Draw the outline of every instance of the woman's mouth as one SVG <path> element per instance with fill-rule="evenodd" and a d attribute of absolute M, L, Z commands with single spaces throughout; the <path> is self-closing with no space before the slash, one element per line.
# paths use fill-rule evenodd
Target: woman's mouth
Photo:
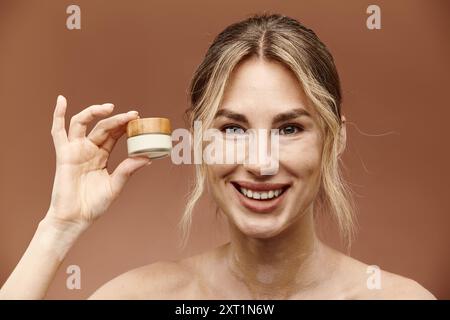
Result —
<path fill-rule="evenodd" d="M 289 184 L 259 183 L 254 183 L 242 181 L 232 181 L 231 183 L 236 191 L 239 201 L 243 206 L 252 211 L 262 213 L 272 212 L 281 202 L 284 197 L 285 192 L 290 186 Z"/>
<path fill-rule="evenodd" d="M 260 192 L 253 190 L 248 189 L 241 187 L 239 187 L 238 192 L 239 190 L 242 194 L 251 199 L 259 200 L 263 200 L 275 198 L 282 194 L 283 190 L 284 189 L 278 189 Z"/>

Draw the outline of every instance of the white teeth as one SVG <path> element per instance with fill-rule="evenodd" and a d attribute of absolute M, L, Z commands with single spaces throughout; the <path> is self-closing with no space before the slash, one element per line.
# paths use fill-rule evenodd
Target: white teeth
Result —
<path fill-rule="evenodd" d="M 260 199 L 271 199 L 280 195 L 283 189 L 271 190 L 267 192 L 260 192 L 254 191 L 240 187 L 240 192 L 246 196 L 246 197 L 259 200 Z"/>

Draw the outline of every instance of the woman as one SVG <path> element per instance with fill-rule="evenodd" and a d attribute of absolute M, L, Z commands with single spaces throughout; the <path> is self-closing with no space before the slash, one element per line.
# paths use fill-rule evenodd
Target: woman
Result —
<path fill-rule="evenodd" d="M 345 118 L 341 111 L 341 92 L 339 79 L 332 56 L 313 31 L 287 16 L 262 14 L 254 16 L 226 28 L 213 42 L 191 82 L 191 105 L 187 113 L 191 130 L 195 121 L 202 121 L 203 129 L 213 128 L 234 136 L 244 135 L 251 128 L 279 129 L 279 160 L 277 173 L 269 175 L 262 174 L 262 163 L 224 164 L 199 164 L 196 169 L 196 184 L 181 221 L 184 240 L 188 237 L 193 207 L 207 186 L 219 209 L 229 221 L 230 242 L 205 253 L 175 262 L 159 262 L 129 271 L 110 281 L 93 293 L 90 299 L 404 299 L 434 299 L 433 295 L 415 281 L 381 270 L 379 286 L 374 289 L 368 285 L 368 266 L 327 246 L 317 237 L 314 226 L 314 217 L 319 211 L 334 217 L 347 244 L 351 242 L 353 230 L 353 213 L 350 197 L 339 170 L 339 160 L 346 141 Z M 123 135 L 127 122 L 138 117 L 137 111 L 114 115 L 99 121 L 87 136 L 86 127 L 94 118 L 110 116 L 114 106 L 109 104 L 90 106 L 71 118 L 68 134 L 65 130 L 64 117 L 67 103 L 64 97 L 59 96 L 55 107 L 52 132 L 57 158 L 57 164 L 51 203 L 23 257 L 0 291 L 1 298 L 39 299 L 44 297 L 58 267 L 68 251 L 82 233 L 105 212 L 120 193 L 130 175 L 151 162 L 143 158 L 126 158 L 110 175 L 106 169 L 107 160 L 117 140 Z"/>

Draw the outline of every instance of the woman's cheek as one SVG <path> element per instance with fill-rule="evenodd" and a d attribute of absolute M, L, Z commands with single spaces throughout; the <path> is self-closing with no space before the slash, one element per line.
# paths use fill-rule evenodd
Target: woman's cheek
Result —
<path fill-rule="evenodd" d="M 284 143 L 280 148 L 279 159 L 280 157 L 280 164 L 294 176 L 303 177 L 305 178 L 313 175 L 320 169 L 321 153 L 317 144 L 313 143 L 309 143 L 310 141 L 305 139 L 305 140 L 292 141 L 289 143 Z"/>
<path fill-rule="evenodd" d="M 226 176 L 234 170 L 236 166 L 236 164 L 208 164 L 207 167 L 208 174 L 210 174 L 211 178 L 215 180 L 218 180 Z"/>
<path fill-rule="evenodd" d="M 208 184 L 208 188 L 212 194 L 213 198 L 219 203 L 222 203 L 224 197 L 218 195 L 227 195 L 226 191 L 228 180 L 224 178 L 226 177 L 235 169 L 236 165 L 232 165 L 226 164 L 225 165 L 219 164 L 210 164 L 212 165 L 207 165 L 206 170 L 207 171 L 206 178 L 206 183 Z"/>

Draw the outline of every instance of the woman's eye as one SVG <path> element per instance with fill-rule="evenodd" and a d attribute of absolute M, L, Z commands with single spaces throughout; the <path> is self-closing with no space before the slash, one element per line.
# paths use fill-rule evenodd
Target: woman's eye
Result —
<path fill-rule="evenodd" d="M 296 125 L 286 125 L 279 130 L 280 135 L 290 135 L 298 133 L 302 131 L 303 131 L 303 127 Z M 245 129 L 239 126 L 235 125 L 229 125 L 222 128 L 221 131 L 225 132 L 227 134 L 245 134 Z"/>
<path fill-rule="evenodd" d="M 303 131 L 303 128 L 299 126 L 295 125 L 287 125 L 285 126 L 279 130 L 280 132 L 280 134 L 289 135 L 297 133 Z"/>
<path fill-rule="evenodd" d="M 242 128 L 238 126 L 227 126 L 222 129 L 223 132 L 224 130 L 226 134 L 244 134 L 245 132 L 246 131 Z"/>

